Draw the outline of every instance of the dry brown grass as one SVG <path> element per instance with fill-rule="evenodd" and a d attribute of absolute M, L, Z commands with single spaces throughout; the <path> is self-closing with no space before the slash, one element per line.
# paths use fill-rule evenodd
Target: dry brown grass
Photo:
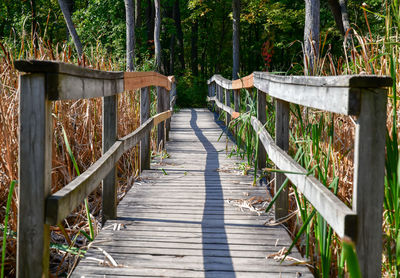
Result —
<path fill-rule="evenodd" d="M 64 45 L 53 46 L 49 43 L 40 41 L 38 49 L 26 48 L 23 44 L 20 53 L 12 53 L 11 48 L 1 43 L 0 66 L 0 206 L 0 223 L 4 223 L 5 209 L 10 181 L 18 179 L 18 95 L 18 73 L 13 66 L 13 57 L 19 55 L 21 59 L 44 59 L 79 64 L 83 66 L 103 70 L 120 70 L 117 63 L 97 49 L 92 50 L 89 57 L 84 58 L 83 61 L 77 61 L 72 56 L 71 48 Z M 62 133 L 62 126 L 66 131 L 71 147 L 78 164 L 79 170 L 82 172 L 95 162 L 101 155 L 102 130 L 101 119 L 102 110 L 101 99 L 88 99 L 90 100 L 67 101 L 58 101 L 53 103 L 53 132 L 52 187 L 52 192 L 57 191 L 76 177 L 76 173 L 66 149 Z M 133 92 L 125 92 L 118 97 L 118 135 L 123 136 L 135 130 L 139 125 L 139 104 L 138 95 Z M 65 244 L 76 236 L 80 230 L 88 231 L 88 225 L 83 205 L 76 210 L 62 223 L 68 234 L 67 240 L 62 234 L 59 227 L 51 227 L 52 243 Z M 137 173 L 138 163 L 137 149 L 135 148 L 123 155 L 117 166 L 118 170 L 118 197 L 120 200 L 134 181 L 134 177 Z M 70 271 L 76 257 L 59 250 L 52 249 L 51 258 L 51 270 L 55 276 Z M 99 188 L 89 196 L 90 212 L 94 216 L 92 220 L 96 231 L 100 230 L 101 190 Z M 7 242 L 6 267 L 6 277 L 15 276 L 16 238 L 9 235 Z M 10 214 L 9 227 L 14 233 L 17 229 L 17 190 L 15 190 Z M 79 234 L 74 246 L 83 248 L 87 243 L 86 238 Z"/>

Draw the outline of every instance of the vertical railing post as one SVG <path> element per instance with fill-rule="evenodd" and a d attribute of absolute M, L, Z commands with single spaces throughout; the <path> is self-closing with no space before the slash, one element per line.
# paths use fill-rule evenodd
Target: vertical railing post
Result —
<path fill-rule="evenodd" d="M 229 106 L 230 108 L 231 104 L 231 99 L 230 94 L 231 96 L 231 90 L 226 89 L 225 92 L 225 105 Z M 226 126 L 229 126 L 229 124 L 231 120 L 231 116 L 227 113 L 226 114 L 226 123 L 225 121 Z"/>
<path fill-rule="evenodd" d="M 236 112 L 240 112 L 240 90 L 238 89 L 236 90 L 234 90 L 234 104 L 235 110 Z"/>
<path fill-rule="evenodd" d="M 102 117 L 103 126 L 102 135 L 102 152 L 103 154 L 116 142 L 117 138 L 117 95 L 112 96 L 108 96 L 103 98 Z M 116 167 L 114 167 L 104 179 L 102 189 L 102 224 L 104 224 L 106 220 L 112 219 L 116 219 L 117 215 L 117 179 Z"/>
<path fill-rule="evenodd" d="M 164 102 L 163 106 L 164 106 L 163 110 L 166 111 L 170 110 L 170 91 L 166 89 L 164 89 Z M 165 141 L 169 141 L 169 137 L 170 123 L 170 119 L 167 119 L 165 122 Z"/>
<path fill-rule="evenodd" d="M 290 117 L 289 103 L 275 98 L 275 141 L 278 147 L 279 147 L 288 153 L 289 147 L 289 115 Z M 275 202 L 275 220 L 277 220 L 287 216 L 288 214 L 288 191 L 287 186 L 278 196 Z M 285 174 L 277 172 L 273 175 L 275 175 L 274 189 L 275 195 L 286 180 Z"/>
<path fill-rule="evenodd" d="M 359 89 L 361 98 L 360 113 L 356 121 L 355 150 L 354 159 L 353 202 L 353 209 L 357 214 L 357 226 L 356 249 L 361 270 L 362 277 L 381 277 L 382 249 L 382 219 L 384 191 L 385 159 L 386 104 L 387 98 L 386 91 L 382 89 Z"/>
<path fill-rule="evenodd" d="M 140 123 L 141 125 L 145 123 L 150 117 L 150 105 L 151 99 L 150 92 L 151 88 L 147 87 L 140 89 Z M 150 153 L 150 132 L 149 130 L 142 140 L 141 141 L 140 144 L 140 167 L 141 171 L 150 169 L 151 154 Z"/>
<path fill-rule="evenodd" d="M 19 82 L 20 92 L 20 106 L 19 110 L 20 114 L 19 157 L 18 215 L 17 248 L 17 277 L 49 277 L 49 245 L 50 237 L 49 226 L 45 224 L 45 200 L 51 193 L 52 142 L 52 127 L 51 104 L 46 93 L 45 74 L 26 74 L 20 76 Z"/>
<path fill-rule="evenodd" d="M 217 99 L 220 103 L 221 101 L 221 95 L 222 87 L 220 87 L 217 83 L 216 86 L 216 93 Z M 216 107 L 216 110 L 218 114 L 219 117 L 221 113 L 221 109 L 218 107 Z"/>
<path fill-rule="evenodd" d="M 157 113 L 161 113 L 164 112 L 164 96 L 165 98 L 164 88 L 162 87 L 157 86 L 156 88 L 157 92 Z M 165 144 L 164 135 L 164 122 L 162 122 L 158 124 L 157 129 L 157 149 L 162 148 L 160 149 L 164 149 L 164 142 Z"/>
<path fill-rule="evenodd" d="M 257 90 L 257 119 L 264 125 L 266 122 L 266 95 L 263 91 Z M 257 161 L 258 161 L 257 165 L 260 170 L 266 167 L 266 152 L 264 147 L 260 140 L 258 146 L 258 154 Z"/>

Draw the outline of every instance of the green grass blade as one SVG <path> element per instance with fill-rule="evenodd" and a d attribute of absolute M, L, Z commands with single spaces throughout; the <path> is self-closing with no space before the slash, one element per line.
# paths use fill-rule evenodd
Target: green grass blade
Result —
<path fill-rule="evenodd" d="M 354 243 L 351 240 L 347 239 L 342 239 L 342 244 L 344 259 L 346 261 L 347 267 L 349 273 L 351 278 L 362 278 L 361 273 L 357 256 L 355 249 Z"/>
<path fill-rule="evenodd" d="M 12 182 L 11 180 L 9 191 L 7 200 L 5 217 L 4 222 L 4 226 L 3 237 L 2 248 L 1 267 L 1 278 L 5 277 L 4 276 L 5 260 L 6 247 L 8 224 L 9 215 L 14 189 L 16 182 L 14 179 Z"/>
<path fill-rule="evenodd" d="M 65 131 L 64 127 L 62 125 L 62 130 L 65 144 L 69 155 L 72 161 L 76 172 L 79 177 L 80 174 L 79 168 L 76 161 L 69 143 L 68 138 Z M 87 219 L 88 219 L 90 234 L 90 241 L 93 241 L 94 239 L 94 231 L 91 219 L 88 201 L 88 198 L 85 198 L 84 202 L 86 213 Z"/>

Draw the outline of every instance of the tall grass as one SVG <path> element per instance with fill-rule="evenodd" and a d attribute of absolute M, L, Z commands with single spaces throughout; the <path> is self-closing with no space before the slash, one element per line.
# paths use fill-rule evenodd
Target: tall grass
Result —
<path fill-rule="evenodd" d="M 16 49 L 14 45 L 0 40 L 0 153 L 0 208 L 6 207 L 10 181 L 18 179 L 18 167 L 18 72 L 14 69 L 13 62 L 17 59 L 43 59 L 61 61 L 101 70 L 123 70 L 122 66 L 110 56 L 106 55 L 101 46 L 91 47 L 86 47 L 84 58 L 78 61 L 70 47 L 63 44 L 52 44 L 39 39 L 36 49 L 26 36 L 22 41 L 21 48 Z M 58 101 L 53 103 L 53 143 L 52 176 L 52 192 L 57 191 L 76 177 L 78 173 L 76 169 L 83 171 L 101 157 L 102 130 L 101 117 L 102 112 L 101 99 L 90 99 L 74 101 Z M 88 239 L 83 234 L 90 234 L 90 238 L 94 237 L 100 228 L 101 192 L 99 188 L 88 197 L 87 210 L 83 204 L 62 222 L 62 226 L 51 227 L 51 271 L 56 276 L 67 273 L 73 265 L 76 258 L 72 253 L 78 254 L 78 249 L 84 247 Z M 139 102 L 137 94 L 127 92 L 118 96 L 118 136 L 123 136 L 135 130 L 140 125 L 139 112 Z M 118 199 L 122 198 L 132 185 L 139 166 L 137 150 L 134 148 L 123 155 L 117 166 L 118 172 Z M 6 244 L 2 247 L 6 249 L 5 268 L 5 277 L 11 277 L 15 276 L 16 241 L 15 237 L 18 213 L 15 201 L 10 203 L 8 230 Z M 63 128 L 68 137 L 70 152 L 64 143 Z M 6 212 L 1 208 L 0 213 L 0 222 L 4 222 Z M 87 222 L 87 215 L 93 216 L 92 221 Z"/>

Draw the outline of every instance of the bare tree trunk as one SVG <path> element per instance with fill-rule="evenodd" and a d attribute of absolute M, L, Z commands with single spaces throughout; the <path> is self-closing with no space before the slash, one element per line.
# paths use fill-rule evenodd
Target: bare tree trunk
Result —
<path fill-rule="evenodd" d="M 337 27 L 343 36 L 345 34 L 343 25 L 341 9 L 339 4 L 338 0 L 328 0 L 328 2 L 330 9 L 332 13 Z"/>
<path fill-rule="evenodd" d="M 192 72 L 194 76 L 198 76 L 198 43 L 197 45 L 198 39 L 198 22 L 197 20 L 193 23 L 192 27 L 191 46 L 191 66 Z"/>
<path fill-rule="evenodd" d="M 146 12 L 147 16 L 147 22 L 146 20 L 147 30 L 147 39 L 149 44 L 152 44 L 154 39 L 154 7 L 153 2 L 152 0 L 148 0 Z"/>
<path fill-rule="evenodd" d="M 135 0 L 135 27 L 140 28 L 142 23 L 141 20 L 141 4 L 142 0 Z"/>
<path fill-rule="evenodd" d="M 177 35 L 179 52 L 179 60 L 183 71 L 185 68 L 184 48 L 183 33 L 181 23 L 179 0 L 175 0 L 173 10 L 173 18 L 174 18 Z"/>
<path fill-rule="evenodd" d="M 169 73 L 170 75 L 174 75 L 174 71 L 175 53 L 175 34 L 172 34 L 170 40 L 170 49 L 169 66 Z"/>
<path fill-rule="evenodd" d="M 133 71 L 134 69 L 135 47 L 135 30 L 134 13 L 133 0 L 124 0 L 125 4 L 126 18 L 126 51 L 127 67 L 127 71 Z"/>
<path fill-rule="evenodd" d="M 320 0 L 305 0 L 305 18 L 304 41 L 304 60 L 305 74 L 314 75 L 315 71 L 316 64 L 319 56 L 319 44 L 320 22 Z"/>
<path fill-rule="evenodd" d="M 342 16 L 342 20 L 343 24 L 344 32 L 345 33 L 350 29 L 350 25 L 349 18 L 347 10 L 347 0 L 339 0 L 340 7 Z"/>
<path fill-rule="evenodd" d="M 66 0 L 58 0 L 58 2 L 60 6 L 62 12 L 67 25 L 68 30 L 71 35 L 72 38 L 77 52 L 79 57 L 81 57 L 83 53 L 83 48 L 80 40 L 72 21 L 71 14 L 69 10 L 68 6 L 65 1 Z"/>
<path fill-rule="evenodd" d="M 240 64 L 240 11 L 240 0 L 232 0 L 233 22 L 233 64 L 232 79 L 234 80 L 238 79 L 239 68 Z"/>
<path fill-rule="evenodd" d="M 30 0 L 31 10 L 31 37 L 33 41 L 35 47 L 36 49 L 38 44 L 37 39 L 37 28 L 36 11 L 36 1 L 34 0 Z"/>
<path fill-rule="evenodd" d="M 161 0 L 154 0 L 155 8 L 155 17 L 154 36 L 155 53 L 156 63 L 156 68 L 158 72 L 161 72 L 161 62 L 162 64 L 161 57 L 161 47 L 160 40 L 161 20 L 160 1 Z"/>
<path fill-rule="evenodd" d="M 337 26 L 343 36 L 344 36 L 350 27 L 349 18 L 347 10 L 347 0 L 327 0 L 335 20 Z"/>

